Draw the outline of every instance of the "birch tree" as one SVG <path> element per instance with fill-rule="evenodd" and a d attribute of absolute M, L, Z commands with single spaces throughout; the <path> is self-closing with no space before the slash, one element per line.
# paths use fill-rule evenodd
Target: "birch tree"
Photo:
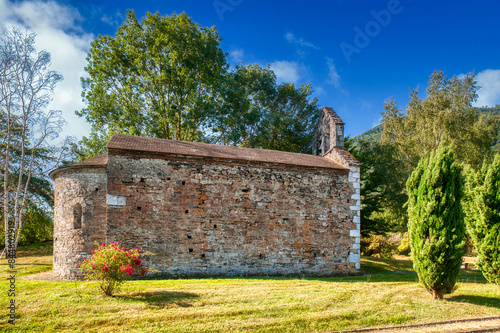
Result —
<path fill-rule="evenodd" d="M 9 257 L 15 257 L 15 253 L 23 227 L 23 218 L 26 209 L 33 197 L 30 193 L 30 185 L 33 180 L 46 178 L 46 173 L 57 165 L 65 149 L 61 148 L 57 149 L 50 145 L 58 136 L 65 122 L 60 111 L 52 110 L 47 110 L 56 84 L 63 79 L 62 75 L 50 69 L 51 59 L 50 53 L 43 51 L 37 51 L 35 47 L 35 34 L 13 29 L 3 31 L 0 37 L 0 109 L 2 123 L 0 137 L 0 154 L 2 173 L 2 191 L 5 243 Z M 65 142 L 60 147 L 66 147 Z"/>
<path fill-rule="evenodd" d="M 497 118 L 485 118 L 472 106 L 477 97 L 477 91 L 478 87 L 473 74 L 469 74 L 462 78 L 453 77 L 449 80 L 442 71 L 434 71 L 430 76 L 425 98 L 421 97 L 418 90 L 411 90 L 410 101 L 407 105 L 405 114 L 397 105 L 394 99 L 390 99 L 385 102 L 382 122 L 383 126 L 382 142 L 394 144 L 400 152 L 401 157 L 406 161 L 408 174 L 418 164 L 419 160 L 437 149 L 442 140 L 451 145 L 454 151 L 457 161 L 469 163 L 476 168 L 480 168 L 485 155 L 491 153 L 491 146 L 497 134 L 499 123 Z"/>

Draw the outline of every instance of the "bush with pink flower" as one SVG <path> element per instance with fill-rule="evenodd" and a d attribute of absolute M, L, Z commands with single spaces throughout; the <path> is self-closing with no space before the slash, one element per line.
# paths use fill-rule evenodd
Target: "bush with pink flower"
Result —
<path fill-rule="evenodd" d="M 118 289 L 119 285 L 131 276 L 135 272 L 142 276 L 148 271 L 139 258 L 139 251 L 137 248 L 125 251 L 125 247 L 120 247 L 120 243 L 109 243 L 111 244 L 102 243 L 96 251 L 92 250 L 92 256 L 89 260 L 84 259 L 83 263 L 77 266 L 85 273 L 86 280 L 95 280 L 100 281 L 99 287 L 107 296 L 112 296 L 113 291 Z"/>

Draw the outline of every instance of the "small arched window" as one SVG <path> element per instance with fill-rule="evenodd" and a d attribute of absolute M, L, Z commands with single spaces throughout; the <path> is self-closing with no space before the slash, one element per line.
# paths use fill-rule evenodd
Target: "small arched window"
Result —
<path fill-rule="evenodd" d="M 78 203 L 74 205 L 73 210 L 73 223 L 74 229 L 80 229 L 82 225 L 82 208 L 81 204 Z"/>

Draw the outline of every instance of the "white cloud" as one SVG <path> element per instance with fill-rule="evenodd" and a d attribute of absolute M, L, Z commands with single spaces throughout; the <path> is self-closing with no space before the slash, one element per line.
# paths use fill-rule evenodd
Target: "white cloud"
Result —
<path fill-rule="evenodd" d="M 276 61 L 270 64 L 271 68 L 275 73 L 278 81 L 296 83 L 297 84 L 302 76 L 298 73 L 301 71 L 301 66 L 297 62 L 289 61 Z"/>
<path fill-rule="evenodd" d="M 15 3 L 6 0 L 2 0 L 5 10 L 4 19 L 11 20 L 23 27 L 29 29 L 41 29 L 45 28 L 54 29 L 73 29 L 75 26 L 75 21 L 82 19 L 77 10 L 70 7 L 64 7 L 53 1 L 43 2 L 38 0 Z"/>
<path fill-rule="evenodd" d="M 329 58 L 325 58 L 327 59 L 328 75 L 328 83 L 332 84 L 337 88 L 341 87 L 340 86 L 340 82 L 341 78 L 336 69 L 336 67 L 333 61 L 333 59 Z"/>
<path fill-rule="evenodd" d="M 500 104 L 500 70 L 487 69 L 478 73 L 475 77 L 477 84 L 481 87 L 478 91 L 478 98 L 475 104 L 477 106 L 489 106 L 491 107 Z"/>
<path fill-rule="evenodd" d="M 373 122 L 372 123 L 372 128 L 377 126 L 381 124 L 382 118 L 383 117 L 379 117 Z"/>
<path fill-rule="evenodd" d="M 316 86 L 314 90 L 317 96 L 326 95 L 326 93 L 325 89 L 321 86 Z"/>
<path fill-rule="evenodd" d="M 36 0 L 35 1 L 13 2 L 6 0 L 0 0 L 0 28 L 10 28 L 14 27 L 36 33 L 36 47 L 40 50 L 45 50 L 51 53 L 52 59 L 51 69 L 59 72 L 64 76 L 64 80 L 57 85 L 54 92 L 53 99 L 48 108 L 61 110 L 67 122 L 67 126 L 62 134 L 75 136 L 79 139 L 90 132 L 90 127 L 85 120 L 75 115 L 74 111 L 84 108 L 84 104 L 81 99 L 81 92 L 80 77 L 85 76 L 84 67 L 86 63 L 86 55 L 94 35 L 83 32 L 78 23 L 83 19 L 77 10 L 69 6 L 64 6 L 52 1 L 44 2 Z"/>
<path fill-rule="evenodd" d="M 239 64 L 239 63 L 243 61 L 244 55 L 244 50 L 242 49 L 233 49 L 230 53 L 229 55 L 232 61 L 233 61 Z"/>
<path fill-rule="evenodd" d="M 100 17 L 100 21 L 111 26 L 112 27 L 117 27 L 121 25 L 125 18 L 124 14 L 119 10 L 116 11 L 115 14 L 111 14 L 104 12 L 104 9 L 99 6 L 93 4 L 92 9 L 92 17 L 96 18 Z"/>
<path fill-rule="evenodd" d="M 289 43 L 294 44 L 301 47 L 308 47 L 317 50 L 320 48 L 311 43 L 306 41 L 303 38 L 299 38 L 294 35 L 294 34 L 289 32 L 285 34 L 285 38 Z"/>
<path fill-rule="evenodd" d="M 116 26 L 117 24 L 117 20 L 114 18 L 106 14 L 103 14 L 101 18 L 101 21 L 111 26 Z"/>

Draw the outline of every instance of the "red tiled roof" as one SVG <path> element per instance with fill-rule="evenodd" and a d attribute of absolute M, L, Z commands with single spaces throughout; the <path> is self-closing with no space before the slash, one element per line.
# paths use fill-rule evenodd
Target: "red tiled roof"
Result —
<path fill-rule="evenodd" d="M 245 148 L 202 143 L 170 140 L 115 134 L 107 143 L 106 148 L 133 151 L 178 155 L 225 159 L 234 160 L 290 165 L 308 167 L 313 167 L 335 169 L 347 169 L 344 167 L 334 163 L 323 157 L 311 155 L 270 150 Z"/>
<path fill-rule="evenodd" d="M 61 170 L 72 168 L 95 167 L 106 166 L 108 161 L 108 154 L 107 152 L 98 156 L 70 165 L 60 167 L 54 170 L 49 173 L 49 177 L 53 179 L 54 180 L 55 173 Z"/>
<path fill-rule="evenodd" d="M 107 165 L 108 159 L 108 154 L 107 152 L 98 156 L 85 160 L 81 162 L 76 163 L 70 166 L 102 166 Z"/>

